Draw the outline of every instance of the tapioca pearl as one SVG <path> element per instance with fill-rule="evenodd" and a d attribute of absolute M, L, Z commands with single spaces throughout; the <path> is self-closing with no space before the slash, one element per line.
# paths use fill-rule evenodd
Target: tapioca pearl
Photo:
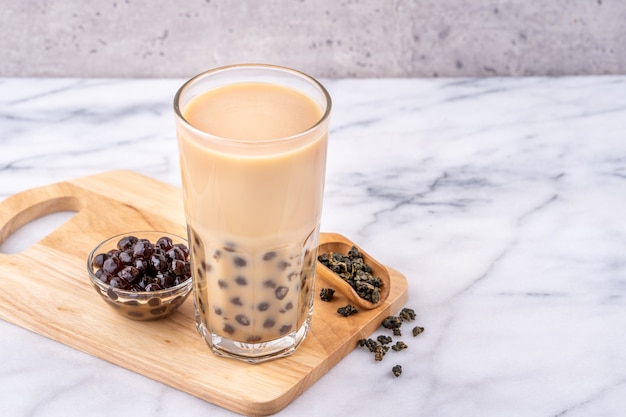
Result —
<path fill-rule="evenodd" d="M 221 316 L 223 313 L 222 309 L 218 307 L 215 307 L 214 310 L 215 314 L 219 316 Z"/>
<path fill-rule="evenodd" d="M 263 328 L 269 329 L 270 328 L 274 327 L 276 323 L 274 319 L 272 318 L 267 318 L 263 323 Z"/>
<path fill-rule="evenodd" d="M 284 271 L 287 270 L 288 267 L 292 264 L 287 261 L 282 260 L 278 262 L 277 267 L 280 271 Z"/>
<path fill-rule="evenodd" d="M 198 267 L 197 270 L 196 269 L 198 279 L 203 280 L 204 278 L 204 270 L 200 267 Z"/>
<path fill-rule="evenodd" d="M 274 292 L 277 299 L 280 300 L 284 299 L 289 291 L 289 288 L 285 286 L 280 286 L 276 288 Z"/>
<path fill-rule="evenodd" d="M 274 280 L 268 279 L 263 282 L 263 287 L 266 288 L 276 288 L 277 286 L 276 282 Z"/>
<path fill-rule="evenodd" d="M 234 326 L 233 326 L 229 324 L 225 324 L 223 328 L 223 331 L 226 333 L 231 335 L 234 334 L 235 330 Z"/>
<path fill-rule="evenodd" d="M 180 247 L 173 247 L 173 246 L 169 248 L 171 249 L 166 249 L 162 246 L 161 248 L 165 253 L 168 258 L 172 260 L 176 260 L 185 261 L 186 259 L 185 253 L 183 251 Z"/>
<path fill-rule="evenodd" d="M 287 276 L 288 281 L 290 281 L 291 282 L 298 274 L 295 272 L 290 272 Z"/>
<path fill-rule="evenodd" d="M 277 255 L 275 251 L 271 251 L 265 253 L 262 258 L 265 261 L 270 261 L 276 257 Z"/>
<path fill-rule="evenodd" d="M 212 267 L 209 263 L 208 265 L 204 259 L 201 262 L 200 267 L 205 271 L 210 272 L 212 268 Z"/>
<path fill-rule="evenodd" d="M 184 259 L 186 259 L 186 261 L 189 257 L 189 248 L 183 243 L 177 243 L 173 245 L 174 248 L 178 248 L 182 251 L 184 255 Z"/>
<path fill-rule="evenodd" d="M 240 285 L 241 286 L 245 286 L 248 284 L 247 279 L 243 276 L 237 276 L 235 279 L 236 284 Z"/>
<path fill-rule="evenodd" d="M 111 256 L 105 260 L 102 268 L 104 271 L 114 275 L 118 272 L 123 268 L 123 264 L 121 260 L 116 256 Z"/>
<path fill-rule="evenodd" d="M 194 244 L 199 248 L 202 247 L 202 242 L 196 233 L 192 230 L 191 230 L 190 234 L 192 235 Z"/>
<path fill-rule="evenodd" d="M 100 279 L 101 281 L 105 281 L 106 280 L 102 278 L 104 274 L 107 274 L 101 269 L 97 269 L 95 273 L 96 277 Z"/>
<path fill-rule="evenodd" d="M 221 258 L 221 252 L 218 248 L 218 250 L 215 250 L 213 254 L 213 258 L 217 261 Z"/>
<path fill-rule="evenodd" d="M 289 311 L 289 310 L 293 309 L 293 304 L 290 300 L 285 306 L 284 309 L 285 311 Z"/>
<path fill-rule="evenodd" d="M 248 326 L 250 325 L 250 321 L 248 317 L 247 316 L 243 314 L 240 314 L 235 317 L 235 319 L 236 321 L 243 326 Z"/>
<path fill-rule="evenodd" d="M 169 272 L 170 272 L 176 276 L 181 276 L 185 274 L 186 270 L 186 268 L 185 261 L 179 260 L 172 260 L 170 265 L 169 268 Z"/>
<path fill-rule="evenodd" d="M 133 311 L 127 311 L 127 315 L 130 317 L 135 318 L 142 318 L 144 317 L 144 313 L 143 312 Z"/>
<path fill-rule="evenodd" d="M 246 342 L 251 343 L 256 343 L 261 341 L 262 339 L 262 337 L 257 335 L 253 336 L 251 336 L 246 339 Z"/>
<path fill-rule="evenodd" d="M 242 302 L 240 297 L 234 297 L 230 300 L 233 305 L 239 306 L 243 306 L 243 302 Z"/>
<path fill-rule="evenodd" d="M 269 309 L 270 305 L 268 302 L 262 302 L 257 305 L 257 309 L 260 311 L 265 311 Z"/>
<path fill-rule="evenodd" d="M 312 253 L 308 250 L 306 250 L 304 255 L 305 265 L 308 267 L 312 266 L 313 262 L 312 263 L 313 259 Z"/>
<path fill-rule="evenodd" d="M 218 280 L 218 284 L 219 288 L 225 289 L 228 288 L 228 283 L 226 281 L 222 280 Z"/>
<path fill-rule="evenodd" d="M 160 315 L 166 312 L 167 310 L 167 306 L 162 306 L 150 310 L 150 314 L 153 315 Z"/>
<path fill-rule="evenodd" d="M 126 236 L 119 240 L 117 244 L 117 248 L 122 251 L 126 250 L 130 248 L 139 240 L 137 237 L 133 236 Z"/>
<path fill-rule="evenodd" d="M 121 306 L 121 305 L 106 298 L 104 298 L 107 304 L 116 309 L 121 310 L 127 310 Z"/>
<path fill-rule="evenodd" d="M 126 249 L 128 250 L 121 251 L 118 256 L 124 265 L 130 265 L 133 263 L 134 259 L 132 249 Z"/>
<path fill-rule="evenodd" d="M 247 261 L 243 258 L 239 256 L 235 256 L 233 259 L 233 262 L 236 267 L 244 267 L 247 265 Z"/>
<path fill-rule="evenodd" d="M 107 291 L 107 295 L 113 300 L 117 300 L 118 298 L 118 296 L 116 292 L 111 288 L 110 287 Z"/>
<path fill-rule="evenodd" d="M 281 326 L 279 330 L 279 333 L 281 336 L 286 334 L 290 332 L 293 327 L 291 324 L 284 324 L 286 325 Z"/>
<path fill-rule="evenodd" d="M 197 297 L 199 298 L 196 298 L 196 302 L 202 313 L 204 314 L 206 313 L 204 304 L 201 298 Z"/>

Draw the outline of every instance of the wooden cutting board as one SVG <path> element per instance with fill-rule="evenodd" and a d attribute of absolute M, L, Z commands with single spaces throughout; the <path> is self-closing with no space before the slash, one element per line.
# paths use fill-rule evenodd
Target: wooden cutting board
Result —
<path fill-rule="evenodd" d="M 25 191 L 0 202 L 0 243 L 23 225 L 45 215 L 61 211 L 76 211 L 74 216 L 36 244 L 17 254 L 0 254 L 0 318 L 238 413 L 254 416 L 269 415 L 281 410 L 355 348 L 358 339 L 370 336 L 387 315 L 396 314 L 406 301 L 408 284 L 404 276 L 389 267 L 392 276 L 390 297 L 379 307 L 345 318 L 336 313 L 337 308 L 348 303 L 338 292 L 332 303 L 322 302 L 316 293 L 311 331 L 296 353 L 290 357 L 254 365 L 213 355 L 195 329 L 192 296 L 177 311 L 166 319 L 149 322 L 132 321 L 117 314 L 101 300 L 90 284 L 86 269 L 88 252 L 99 242 L 113 235 L 139 230 L 162 230 L 186 235 L 181 189 L 129 171 L 114 171 Z M 329 285 L 320 277 L 316 283 L 318 289 Z M 322 239 L 332 239 L 333 234 L 323 234 Z"/>

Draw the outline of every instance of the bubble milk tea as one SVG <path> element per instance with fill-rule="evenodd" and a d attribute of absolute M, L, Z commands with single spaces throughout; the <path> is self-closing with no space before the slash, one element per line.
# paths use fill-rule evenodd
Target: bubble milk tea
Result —
<path fill-rule="evenodd" d="M 303 93 L 286 86 L 262 82 L 240 82 L 204 91 L 192 98 L 179 110 L 189 126 L 178 125 L 178 132 L 185 207 L 192 261 L 197 327 L 215 353 L 247 357 L 249 362 L 256 362 L 253 358 L 292 353 L 308 332 L 312 311 L 314 277 L 323 192 L 328 129 L 323 106 Z M 327 125 L 320 129 L 320 120 Z"/>

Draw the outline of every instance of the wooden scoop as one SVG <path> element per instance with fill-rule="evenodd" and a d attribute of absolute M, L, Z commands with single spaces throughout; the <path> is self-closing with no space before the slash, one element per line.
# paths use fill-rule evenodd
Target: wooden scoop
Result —
<path fill-rule="evenodd" d="M 332 233 L 321 233 L 320 236 L 318 250 L 318 256 L 325 253 L 329 254 L 332 252 L 346 254 L 354 245 L 363 256 L 364 263 L 371 267 L 373 276 L 379 278 L 384 282 L 380 290 L 380 298 L 378 302 L 374 303 L 361 297 L 352 286 L 318 260 L 317 262 L 316 273 L 324 277 L 325 280 L 333 284 L 334 287 L 342 293 L 357 307 L 364 309 L 373 309 L 381 305 L 388 298 L 390 291 L 390 275 L 388 271 L 385 267 L 364 251 L 357 245 L 340 234 Z"/>

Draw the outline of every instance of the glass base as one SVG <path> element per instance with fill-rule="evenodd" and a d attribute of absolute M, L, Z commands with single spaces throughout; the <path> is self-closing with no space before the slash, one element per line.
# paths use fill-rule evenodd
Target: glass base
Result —
<path fill-rule="evenodd" d="M 239 360 L 254 364 L 285 357 L 292 355 L 305 338 L 310 329 L 310 314 L 301 327 L 296 331 L 291 332 L 280 338 L 268 341 L 257 343 L 249 343 L 231 340 L 209 331 L 202 323 L 197 323 L 197 329 L 214 354 L 221 356 Z"/>

